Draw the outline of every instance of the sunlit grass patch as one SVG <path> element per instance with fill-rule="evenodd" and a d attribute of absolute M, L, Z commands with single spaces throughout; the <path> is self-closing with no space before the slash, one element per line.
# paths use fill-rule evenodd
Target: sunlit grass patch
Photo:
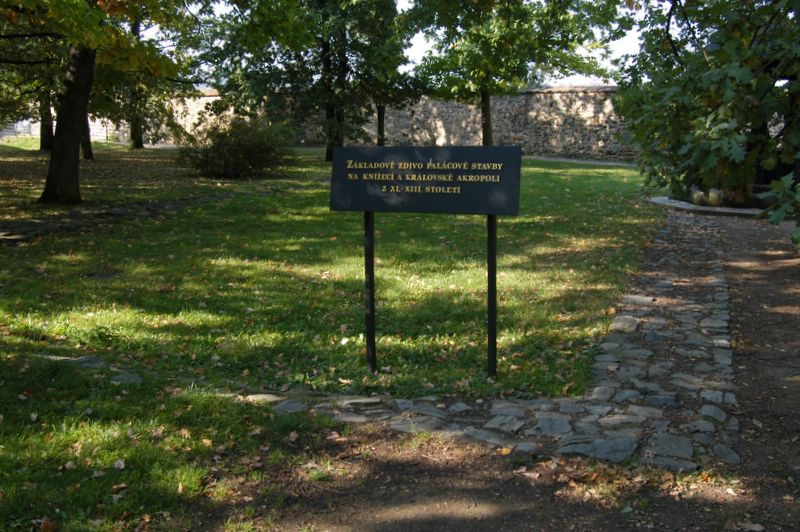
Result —
<path fill-rule="evenodd" d="M 185 209 L 174 216 L 123 224 L 89 235 L 60 235 L 29 247 L 8 250 L 14 259 L 0 271 L 0 282 L 7 286 L 0 309 L 7 333 L 1 340 L 19 355 L 35 350 L 57 354 L 94 353 L 113 363 L 141 364 L 158 371 L 178 372 L 213 383 L 240 381 L 251 386 L 271 388 L 297 382 L 321 390 L 387 391 L 410 395 L 434 390 L 481 394 L 500 389 L 536 394 L 580 393 L 588 379 L 589 358 L 583 351 L 605 331 L 609 309 L 622 290 L 661 214 L 641 200 L 637 175 L 630 169 L 524 161 L 520 216 L 500 217 L 498 242 L 499 332 L 500 377 L 494 386 L 485 382 L 485 217 L 376 213 L 377 333 L 380 374 L 370 376 L 364 365 L 362 220 L 359 213 L 333 213 L 328 210 L 327 167 L 307 152 L 286 178 L 225 185 L 235 193 L 230 198 Z"/>
<path fill-rule="evenodd" d="M 122 386 L 111 384 L 107 369 L 79 370 L 67 362 L 38 358 L 3 357 L 0 391 L 0 528 L 30 528 L 34 519 L 48 519 L 70 528 L 83 528 L 96 521 L 126 521 L 133 515 L 166 513 L 190 504 L 199 504 L 219 491 L 214 479 L 229 472 L 239 475 L 266 468 L 283 468 L 302 461 L 302 447 L 292 445 L 288 438 L 291 431 L 300 431 L 299 441 L 313 446 L 320 429 L 331 426 L 330 421 L 300 416 L 274 417 L 267 408 L 249 404 L 210 389 L 172 384 L 169 380 L 149 379 L 140 385 Z"/>

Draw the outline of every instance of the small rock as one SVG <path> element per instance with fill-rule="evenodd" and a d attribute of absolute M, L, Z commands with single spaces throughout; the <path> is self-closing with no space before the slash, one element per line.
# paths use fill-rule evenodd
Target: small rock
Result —
<path fill-rule="evenodd" d="M 494 417 L 482 427 L 485 429 L 493 429 L 502 431 L 511 434 L 515 434 L 525 424 L 515 417 L 513 416 L 501 415 Z"/>
<path fill-rule="evenodd" d="M 654 434 L 648 442 L 646 450 L 654 455 L 661 456 L 667 456 L 686 459 L 690 459 L 694 453 L 690 439 L 686 437 L 669 434 Z"/>
<path fill-rule="evenodd" d="M 685 424 L 680 427 L 686 431 L 691 433 L 698 432 L 706 432 L 710 433 L 715 431 L 717 429 L 712 422 L 705 420 L 698 420 L 691 423 Z"/>
<path fill-rule="evenodd" d="M 72 359 L 65 359 L 68 361 L 78 367 L 84 369 L 101 369 L 107 366 L 106 365 L 105 362 L 99 358 L 94 356 L 83 356 Z"/>
<path fill-rule="evenodd" d="M 493 445 L 499 447 L 507 447 L 507 440 L 501 436 L 494 432 L 480 429 L 471 426 L 465 428 L 463 433 L 465 437 Z"/>
<path fill-rule="evenodd" d="M 610 327 L 610 331 L 614 332 L 633 333 L 637 330 L 640 320 L 632 316 L 626 315 L 622 315 L 615 317 Z"/>
<path fill-rule="evenodd" d="M 592 452 L 589 456 L 599 459 L 618 463 L 623 461 L 632 455 L 635 451 L 638 445 L 637 439 L 633 437 L 616 437 L 607 439 L 595 440 Z"/>
<path fill-rule="evenodd" d="M 126 372 L 122 372 L 117 374 L 110 378 L 110 382 L 114 384 L 139 384 L 143 382 L 143 379 L 138 375 L 134 373 Z"/>
<path fill-rule="evenodd" d="M 704 418 L 711 419 L 715 420 L 721 423 L 725 422 L 728 416 L 724 411 L 713 405 L 707 404 L 700 408 L 700 416 Z"/>
<path fill-rule="evenodd" d="M 640 392 L 636 390 L 624 389 L 618 391 L 615 395 L 613 401 L 619 403 L 636 400 L 642 397 Z"/>
<path fill-rule="evenodd" d="M 638 306 L 648 306 L 652 304 L 655 300 L 652 296 L 638 295 L 627 295 L 622 297 L 622 303 L 627 305 Z"/>
<path fill-rule="evenodd" d="M 367 416 L 350 412 L 342 412 L 334 415 L 334 420 L 345 423 L 352 423 L 356 424 L 365 423 L 370 420 Z"/>
<path fill-rule="evenodd" d="M 273 407 L 272 410 L 275 413 L 280 415 L 285 414 L 297 413 L 306 411 L 308 407 L 307 403 L 303 401 L 295 399 L 291 399 L 280 403 Z"/>
<path fill-rule="evenodd" d="M 284 400 L 284 397 L 266 393 L 262 394 L 253 394 L 245 396 L 241 399 L 245 402 L 256 404 L 269 404 L 279 402 Z"/>
<path fill-rule="evenodd" d="M 658 408 L 648 407 L 637 405 L 630 405 L 627 409 L 628 414 L 640 417 L 647 418 L 661 418 L 663 415 L 663 410 Z"/>
<path fill-rule="evenodd" d="M 508 416 L 519 417 L 521 418 L 526 416 L 525 410 L 519 405 L 510 401 L 505 401 L 497 400 L 492 403 L 491 415 L 496 416 L 503 415 Z"/>
<path fill-rule="evenodd" d="M 612 388 L 605 386 L 596 386 L 587 394 L 586 399 L 592 401 L 600 401 L 602 402 L 610 400 L 613 395 L 615 394 L 616 390 Z"/>
<path fill-rule="evenodd" d="M 724 397 L 723 392 L 716 390 L 704 390 L 700 392 L 700 397 L 711 402 L 721 404 L 719 403 L 723 403 Z"/>
<path fill-rule="evenodd" d="M 727 463 L 732 465 L 739 464 L 741 460 L 738 454 L 728 447 L 721 444 L 717 444 L 712 447 L 712 449 L 715 455 L 720 459 Z"/>
<path fill-rule="evenodd" d="M 381 404 L 382 400 L 378 397 L 349 397 L 347 398 L 342 398 L 335 401 L 343 408 L 348 408 L 354 406 L 367 406 L 372 405 Z"/>
<path fill-rule="evenodd" d="M 389 428 L 397 432 L 414 434 L 422 432 L 432 432 L 440 427 L 445 423 L 440 419 L 435 417 L 423 416 L 398 416 L 389 423 Z"/>
<path fill-rule="evenodd" d="M 513 454 L 520 455 L 531 455 L 535 453 L 539 448 L 538 444 L 531 442 L 521 442 L 514 445 L 513 450 Z"/>
<path fill-rule="evenodd" d="M 404 411 L 408 410 L 413 407 L 414 404 L 413 401 L 406 399 L 395 399 L 395 404 L 399 410 Z"/>
<path fill-rule="evenodd" d="M 572 428 L 569 417 L 564 415 L 544 413 L 541 413 L 537 415 L 538 422 L 534 427 L 525 431 L 525 434 L 529 436 L 540 435 L 551 437 L 558 437 L 564 434 L 571 432 Z"/>
<path fill-rule="evenodd" d="M 452 404 L 448 409 L 450 412 L 457 415 L 472 411 L 472 407 L 462 402 Z"/>
<path fill-rule="evenodd" d="M 611 414 L 600 419 L 598 422 L 601 426 L 608 428 L 619 428 L 627 426 L 639 426 L 644 420 L 644 418 L 638 416 L 621 414 Z"/>
<path fill-rule="evenodd" d="M 655 456 L 648 458 L 643 458 L 642 463 L 646 465 L 650 465 L 663 468 L 676 473 L 687 473 L 696 471 L 698 469 L 698 465 L 694 462 L 686 460 L 664 456 Z"/>
<path fill-rule="evenodd" d="M 412 412 L 426 416 L 441 418 L 447 417 L 446 412 L 429 403 L 416 403 L 407 410 L 410 412 Z"/>

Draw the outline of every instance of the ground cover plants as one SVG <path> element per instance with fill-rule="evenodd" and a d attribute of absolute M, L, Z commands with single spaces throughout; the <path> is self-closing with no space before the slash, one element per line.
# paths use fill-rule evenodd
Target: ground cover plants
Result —
<path fill-rule="evenodd" d="M 592 342 L 605 331 L 617 300 L 662 215 L 642 200 L 636 172 L 626 168 L 524 160 L 520 217 L 500 218 L 498 235 L 499 357 L 497 381 L 487 381 L 485 373 L 485 220 L 481 216 L 376 214 L 378 375 L 366 371 L 363 343 L 363 239 L 361 214 L 328 211 L 328 167 L 320 150 L 303 150 L 292 167 L 270 171 L 268 178 L 230 182 L 201 178 L 176 164 L 174 150 L 97 150 L 95 161 L 83 162 L 85 204 L 60 211 L 32 204 L 41 188 L 46 159 L 34 151 L 0 146 L 0 223 L 124 204 L 128 201 L 166 201 L 191 195 L 215 198 L 156 216 L 127 218 L 71 232 L 60 232 L 0 250 L 0 381 L 0 529 L 53 523 L 75 528 L 164 519 L 204 500 L 212 505 L 236 492 L 236 479 L 309 462 L 327 435 L 344 430 L 320 418 L 272 416 L 267 408 L 236 400 L 241 390 L 286 390 L 295 387 L 342 393 L 390 393 L 401 396 L 453 393 L 468 396 L 577 394 L 588 382 Z M 102 359 L 104 367 L 86 371 L 58 359 L 86 355 Z M 114 385 L 112 378 L 119 372 L 133 372 L 144 380 Z M 332 473 L 320 465 L 308 477 L 322 482 Z"/>

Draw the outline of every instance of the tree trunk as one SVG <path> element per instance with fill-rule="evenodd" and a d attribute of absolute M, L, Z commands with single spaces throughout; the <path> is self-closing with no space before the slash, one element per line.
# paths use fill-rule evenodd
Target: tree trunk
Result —
<path fill-rule="evenodd" d="M 39 149 L 42 151 L 51 151 L 53 147 L 53 140 L 54 136 L 53 129 L 53 119 L 51 107 L 51 102 L 50 91 L 46 90 L 41 94 L 39 102 L 40 140 L 40 145 Z"/>
<path fill-rule="evenodd" d="M 490 102 L 491 104 L 490 94 L 487 89 L 480 89 L 480 96 L 481 121 L 482 133 L 482 146 L 492 146 L 493 144 Z"/>
<path fill-rule="evenodd" d="M 91 135 L 90 119 L 87 111 L 84 116 L 81 134 L 81 148 L 84 160 L 94 160 Z"/>
<path fill-rule="evenodd" d="M 136 83 L 135 84 L 130 94 L 131 100 L 130 104 L 131 114 L 129 122 L 130 132 L 130 147 L 133 149 L 144 149 L 144 121 L 143 116 L 144 96 Z M 141 21 L 137 18 L 131 22 L 131 30 L 137 42 L 141 43 Z"/>
<path fill-rule="evenodd" d="M 385 146 L 385 119 L 386 109 L 385 105 L 377 105 L 377 146 Z"/>
<path fill-rule="evenodd" d="M 324 132 L 326 143 L 326 148 L 325 161 L 332 161 L 333 157 L 333 138 L 334 120 L 336 112 L 335 99 L 333 84 L 331 48 L 330 40 L 326 37 L 321 40 L 321 57 L 322 69 L 320 82 L 324 93 L 324 111 L 325 115 Z"/>
<path fill-rule="evenodd" d="M 133 95 L 134 102 L 132 103 L 135 107 L 134 113 L 131 117 L 129 125 L 130 129 L 130 147 L 133 149 L 144 149 L 144 140 L 143 136 L 144 132 L 143 122 L 141 118 L 139 107 L 140 107 L 139 95 L 134 91 Z"/>
<path fill-rule="evenodd" d="M 54 140 L 44 190 L 38 201 L 42 203 L 76 203 L 81 201 L 79 183 L 79 157 L 81 132 L 86 115 L 93 79 L 96 50 L 71 45 L 69 53 L 68 67 L 63 86 L 59 92 L 57 118 Z"/>

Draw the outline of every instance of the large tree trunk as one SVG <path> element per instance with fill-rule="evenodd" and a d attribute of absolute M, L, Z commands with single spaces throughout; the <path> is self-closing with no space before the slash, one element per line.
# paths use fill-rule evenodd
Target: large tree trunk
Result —
<path fill-rule="evenodd" d="M 138 95 L 135 90 L 132 96 L 134 100 L 132 103 L 136 109 L 131 117 L 129 125 L 130 129 L 130 147 L 133 149 L 144 149 L 144 128 L 139 109 L 141 105 Z"/>
<path fill-rule="evenodd" d="M 377 146 L 385 146 L 385 123 L 386 105 L 376 105 L 377 113 Z"/>
<path fill-rule="evenodd" d="M 345 141 L 346 121 L 346 113 L 344 104 L 345 94 L 347 91 L 347 79 L 349 71 L 349 64 L 347 55 L 348 43 L 346 31 L 344 27 L 339 27 L 334 49 L 336 62 L 335 67 L 334 89 L 336 100 L 335 124 L 333 144 L 336 147 L 343 146 Z"/>
<path fill-rule="evenodd" d="M 130 136 L 130 147 L 133 149 L 144 149 L 144 121 L 143 116 L 144 100 L 144 96 L 138 86 L 138 84 L 135 84 L 130 94 L 131 100 L 130 104 L 131 114 L 129 118 Z M 141 20 L 135 19 L 131 24 L 131 30 L 137 42 L 141 42 Z"/>
<path fill-rule="evenodd" d="M 490 104 L 491 102 L 489 90 L 485 89 L 480 89 L 480 96 L 481 123 L 482 131 L 482 146 L 492 146 L 493 142 L 491 118 L 491 109 Z"/>
<path fill-rule="evenodd" d="M 321 85 L 324 92 L 324 112 L 325 116 L 324 129 L 324 133 L 326 141 L 326 148 L 325 161 L 332 161 L 333 157 L 333 138 L 334 120 L 336 112 L 335 99 L 333 84 L 331 45 L 329 38 L 323 38 L 321 42 L 321 58 L 322 60 Z"/>
<path fill-rule="evenodd" d="M 54 137 L 53 128 L 53 119 L 51 105 L 50 90 L 44 90 L 40 96 L 39 103 L 40 141 L 39 149 L 42 151 L 51 151 L 53 147 L 53 141 Z"/>
<path fill-rule="evenodd" d="M 70 46 L 68 67 L 63 86 L 59 92 L 57 118 L 54 140 L 44 190 L 38 201 L 42 203 L 76 203 L 81 201 L 79 183 L 79 157 L 81 133 L 87 110 L 93 79 L 96 51 L 88 48 Z"/>
<path fill-rule="evenodd" d="M 335 35 L 327 37 L 321 42 L 322 64 L 321 81 L 325 95 L 326 145 L 326 161 L 331 161 L 333 157 L 333 148 L 344 145 L 346 124 L 346 114 L 344 106 L 344 95 L 347 89 L 347 78 L 349 67 L 347 56 L 347 37 L 344 28 L 338 28 Z"/>
<path fill-rule="evenodd" d="M 83 158 L 86 160 L 94 160 L 94 156 L 93 152 L 91 134 L 90 118 L 89 118 L 88 112 L 84 114 L 81 136 L 81 150 L 83 154 Z"/>

